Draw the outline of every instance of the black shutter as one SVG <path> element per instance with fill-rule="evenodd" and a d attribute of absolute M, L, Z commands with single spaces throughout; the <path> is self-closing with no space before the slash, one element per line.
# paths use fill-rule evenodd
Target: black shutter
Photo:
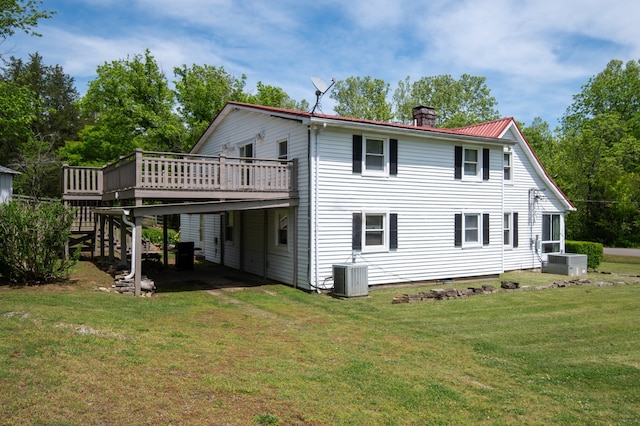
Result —
<path fill-rule="evenodd" d="M 490 168 L 490 150 L 486 148 L 484 149 L 483 150 L 483 180 L 489 180 Z"/>
<path fill-rule="evenodd" d="M 457 179 L 462 179 L 462 162 L 463 150 L 462 146 L 455 146 L 455 157 L 454 178 Z"/>
<path fill-rule="evenodd" d="M 490 241 L 489 217 L 489 214 L 483 214 L 483 245 L 489 245 Z"/>
<path fill-rule="evenodd" d="M 518 247 L 518 213 L 513 213 L 513 246 L 514 248 Z"/>
<path fill-rule="evenodd" d="M 454 235 L 454 244 L 457 248 L 462 246 L 462 214 L 455 214 Z"/>
<path fill-rule="evenodd" d="M 397 214 L 392 213 L 390 216 L 389 246 L 392 251 L 398 248 L 398 237 L 397 218 Z"/>
<path fill-rule="evenodd" d="M 353 173 L 362 173 L 362 145 L 363 141 L 362 139 L 362 135 L 353 135 L 353 152 L 352 159 L 353 163 L 352 168 Z"/>
<path fill-rule="evenodd" d="M 352 250 L 356 251 L 360 251 L 362 248 L 362 213 L 353 213 L 352 224 Z"/>
<path fill-rule="evenodd" d="M 398 171 L 398 139 L 390 139 L 389 147 L 390 163 L 390 175 L 397 175 Z"/>

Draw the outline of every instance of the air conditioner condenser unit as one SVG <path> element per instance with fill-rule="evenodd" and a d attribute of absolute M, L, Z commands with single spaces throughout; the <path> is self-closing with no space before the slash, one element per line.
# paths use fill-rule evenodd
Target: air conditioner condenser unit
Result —
<path fill-rule="evenodd" d="M 587 274 L 587 255 L 570 253 L 562 253 L 560 254 L 549 254 L 547 264 L 543 271 L 544 272 L 563 275 L 574 276 L 581 276 Z"/>
<path fill-rule="evenodd" d="M 332 294 L 336 296 L 347 297 L 364 296 L 368 295 L 368 266 L 364 264 L 346 263 L 348 264 L 337 264 L 333 265 L 333 279 L 334 285 Z"/>

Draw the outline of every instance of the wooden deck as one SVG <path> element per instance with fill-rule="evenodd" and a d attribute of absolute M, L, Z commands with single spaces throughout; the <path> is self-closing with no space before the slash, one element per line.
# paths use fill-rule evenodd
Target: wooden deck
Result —
<path fill-rule="evenodd" d="M 296 181 L 297 165 L 296 160 L 287 160 L 225 157 L 153 152 L 137 151 L 103 167 L 89 167 L 63 166 L 63 199 L 68 201 L 93 200 L 107 202 L 131 200 L 154 200 L 171 202 L 182 200 L 222 200 L 271 199 L 297 197 Z"/>

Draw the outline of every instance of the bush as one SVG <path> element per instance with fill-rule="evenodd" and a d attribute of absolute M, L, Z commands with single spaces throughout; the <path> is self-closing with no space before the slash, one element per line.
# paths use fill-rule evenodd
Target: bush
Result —
<path fill-rule="evenodd" d="M 595 269 L 599 266 L 603 258 L 603 245 L 599 243 L 592 242 L 576 241 L 565 241 L 566 252 L 570 253 L 585 254 L 587 255 L 587 264 L 588 268 Z"/>
<path fill-rule="evenodd" d="M 163 241 L 163 232 L 162 228 L 144 228 L 142 231 L 142 237 L 150 242 L 155 245 L 161 245 Z M 174 244 L 178 241 L 177 235 L 177 231 L 172 229 L 167 229 L 168 240 L 168 244 Z"/>
<path fill-rule="evenodd" d="M 37 284 L 67 278 L 69 269 L 74 262 L 62 261 L 60 257 L 70 236 L 73 219 L 73 211 L 63 206 L 61 202 L 35 202 L 19 200 L 0 205 L 0 260 L 0 273 L 14 284 Z"/>

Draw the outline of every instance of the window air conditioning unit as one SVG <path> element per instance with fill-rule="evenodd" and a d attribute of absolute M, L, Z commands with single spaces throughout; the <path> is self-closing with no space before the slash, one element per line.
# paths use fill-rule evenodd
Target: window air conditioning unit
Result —
<path fill-rule="evenodd" d="M 562 254 L 548 254 L 548 262 L 544 272 L 572 276 L 581 276 L 587 274 L 587 255 L 581 254 L 566 253 Z"/>
<path fill-rule="evenodd" d="M 337 264 L 333 265 L 333 279 L 334 285 L 332 294 L 338 296 L 345 297 L 364 296 L 368 295 L 368 269 L 367 265 L 363 264 L 347 263 L 349 264 Z"/>

